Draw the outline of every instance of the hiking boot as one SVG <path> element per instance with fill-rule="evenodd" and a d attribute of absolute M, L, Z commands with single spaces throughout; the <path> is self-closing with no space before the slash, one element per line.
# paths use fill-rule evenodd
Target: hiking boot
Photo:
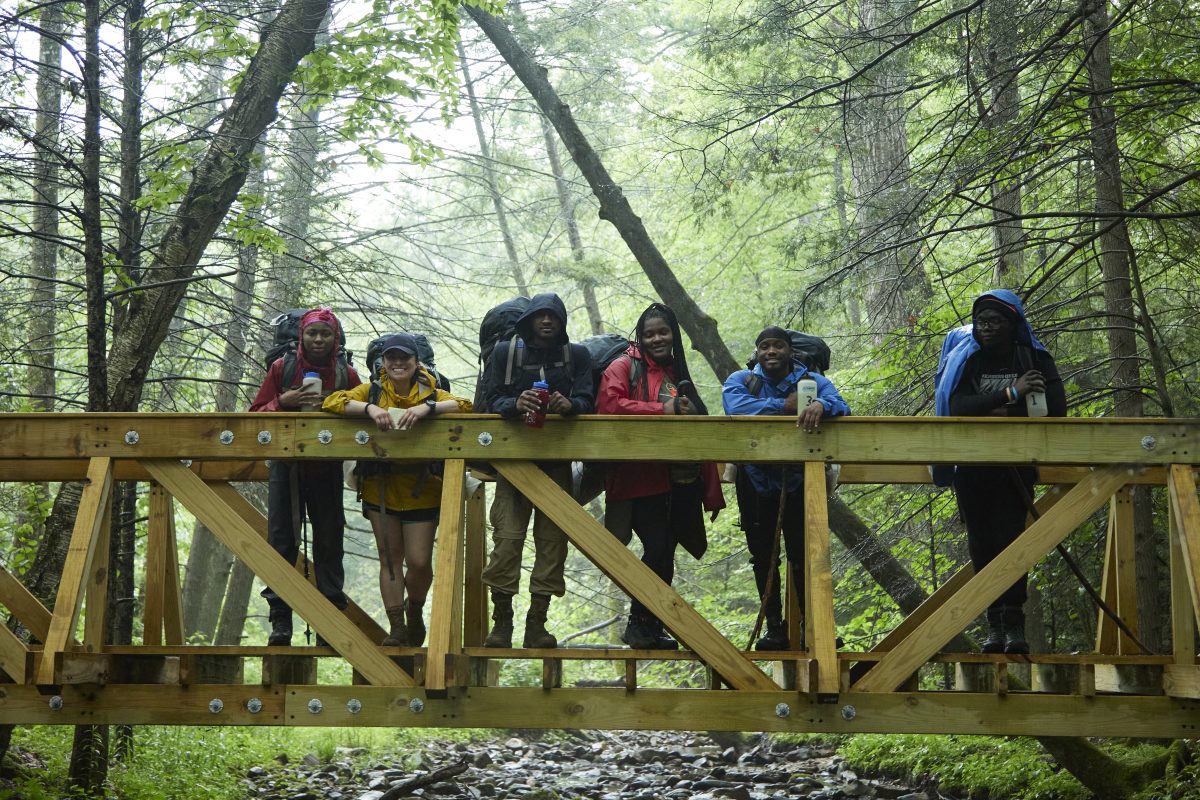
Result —
<path fill-rule="evenodd" d="M 268 638 L 267 646 L 290 646 L 293 633 L 292 612 L 290 608 L 277 609 L 273 607 L 269 613 L 269 619 L 271 626 L 271 631 Z"/>
<path fill-rule="evenodd" d="M 667 650 L 679 650 L 679 643 L 666 632 L 662 623 L 658 620 L 654 618 L 653 625 L 656 639 L 656 643 L 652 649 Z"/>
<path fill-rule="evenodd" d="M 320 647 L 330 647 L 329 643 L 318 633 L 316 633 L 314 642 L 315 646 Z"/>
<path fill-rule="evenodd" d="M 755 651 L 782 651 L 789 649 L 789 641 L 786 624 L 781 618 L 767 618 L 766 633 L 755 643 Z"/>
<path fill-rule="evenodd" d="M 987 609 L 986 614 L 988 629 L 988 635 L 981 645 L 981 652 L 990 654 L 1001 653 L 1005 652 L 1005 632 L 1004 623 L 1006 607 L 997 607 Z"/>
<path fill-rule="evenodd" d="M 513 595 L 493 588 L 491 594 L 493 609 L 492 616 L 493 626 L 484 643 L 485 647 L 498 648 L 511 648 L 514 628 L 512 603 Z"/>
<path fill-rule="evenodd" d="M 422 607 L 407 603 L 405 607 L 407 642 L 412 646 L 419 647 L 423 645 L 427 631 L 423 620 Z"/>
<path fill-rule="evenodd" d="M 643 617 L 630 614 L 626 628 L 619 638 L 632 649 L 639 650 L 659 649 L 660 638 L 652 621 Z"/>
<path fill-rule="evenodd" d="M 1025 634 L 1025 617 L 1022 607 L 1008 607 L 1003 609 L 1004 653 L 1009 654 L 1028 654 L 1030 650 Z"/>
<path fill-rule="evenodd" d="M 409 642 L 405 620 L 405 610 L 403 606 L 392 606 L 385 609 L 389 624 L 390 631 L 381 642 L 381 646 L 388 647 L 398 647 L 407 646 Z"/>
<path fill-rule="evenodd" d="M 542 594 L 532 594 L 530 606 L 527 616 L 523 642 L 524 648 L 549 649 L 557 647 L 557 639 L 545 629 L 545 624 L 547 619 L 550 600 L 550 596 Z"/>

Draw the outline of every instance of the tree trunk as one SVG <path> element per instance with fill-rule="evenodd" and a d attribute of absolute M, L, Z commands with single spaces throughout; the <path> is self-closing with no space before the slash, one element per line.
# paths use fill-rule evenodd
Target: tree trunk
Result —
<path fill-rule="evenodd" d="M 493 206 L 513 279 L 519 295 L 529 296 L 529 288 L 524 275 L 513 238 L 509 227 L 501 193 L 498 184 L 477 98 L 468 65 L 465 50 L 460 39 L 457 45 L 460 67 L 481 154 L 480 164 L 488 194 Z"/>
<path fill-rule="evenodd" d="M 1101 251 L 1099 256 L 1106 313 L 1106 332 L 1113 369 L 1112 381 L 1116 414 L 1138 418 L 1144 414 L 1136 327 L 1137 323 L 1130 266 L 1133 250 L 1125 219 L 1117 217 L 1103 229 L 1099 238 Z M 1113 85 L 1108 13 L 1103 3 L 1089 7 L 1085 25 L 1086 68 L 1089 82 L 1088 103 L 1096 211 L 1110 217 L 1125 211 L 1116 115 L 1112 107 Z M 1162 615 L 1158 601 L 1158 588 L 1163 580 L 1154 531 L 1150 493 L 1146 487 L 1135 487 L 1133 494 L 1135 541 L 1137 545 L 1136 573 L 1139 631 L 1148 645 L 1157 649 L 1161 641 Z"/>
<path fill-rule="evenodd" d="M 623 194 L 574 120 L 569 107 L 563 103 L 548 80 L 545 70 L 527 54 L 502 20 L 477 7 L 468 5 L 463 7 L 485 33 L 551 122 L 600 204 L 599 217 L 613 224 L 645 272 L 658 295 L 675 310 L 695 349 L 704 357 L 719 379 L 738 370 L 739 365 L 721 339 L 716 321 L 703 311 L 678 280 Z"/>
<path fill-rule="evenodd" d="M 583 294 L 592 336 L 604 333 L 603 324 L 595 292 L 595 279 L 583 274 L 585 255 L 575 215 L 569 187 L 564 175 L 552 126 L 543 113 L 539 115 L 544 141 L 555 184 L 560 213 L 567 235 L 573 259 L 580 270 L 577 282 Z"/>
<path fill-rule="evenodd" d="M 985 69 L 992 102 L 982 123 L 990 130 L 997 133 L 1010 126 L 1017 120 L 1020 104 L 1020 92 L 1017 47 L 1019 32 L 1020 10 L 1010 1 L 990 0 L 984 6 L 985 39 L 988 45 L 985 60 Z M 1003 160 L 997 158 L 997 176 L 989 188 L 993 222 L 992 233 L 996 255 L 994 278 L 996 285 L 1007 285 L 1019 281 L 1023 268 L 1025 235 L 1020 216 L 1022 208 L 1022 186 L 1020 178 L 1004 178 Z M 1003 133 L 998 133 L 994 140 L 1003 140 Z"/>
<path fill-rule="evenodd" d="M 894 329 L 911 327 L 931 291 L 914 246 L 900 246 L 896 243 L 914 238 L 918 215 L 916 191 L 911 182 L 905 91 L 907 84 L 907 50 L 899 49 L 853 81 L 845 108 L 845 123 L 856 209 L 855 218 L 859 271 L 863 272 L 870 327 L 878 339 Z M 882 55 L 888 43 L 911 33 L 910 2 L 906 0 L 864 0 L 859 4 L 858 34 L 861 44 L 852 50 L 863 65 Z"/>
<path fill-rule="evenodd" d="M 248 614 L 248 607 L 255 576 L 251 570 L 238 559 L 234 563 L 228 582 L 214 641 L 215 645 L 241 645 Z"/>

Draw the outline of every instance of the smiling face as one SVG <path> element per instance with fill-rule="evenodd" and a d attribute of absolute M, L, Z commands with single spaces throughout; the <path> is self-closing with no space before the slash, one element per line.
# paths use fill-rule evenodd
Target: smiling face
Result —
<path fill-rule="evenodd" d="M 304 355 L 307 360 L 313 363 L 325 363 L 333 354 L 336 346 L 334 329 L 326 323 L 314 322 L 305 327 L 302 335 Z"/>
<path fill-rule="evenodd" d="M 406 387 L 410 384 L 417 369 L 417 359 L 415 355 L 394 349 L 384 353 L 382 357 L 383 368 L 386 376 L 397 387 Z"/>
<path fill-rule="evenodd" d="M 756 345 L 756 358 L 765 375 L 772 378 L 778 378 L 787 374 L 791 370 L 792 352 L 790 342 L 776 338 L 764 338 Z"/>
<path fill-rule="evenodd" d="M 640 342 L 646 356 L 661 364 L 669 364 L 673 359 L 674 334 L 669 324 L 665 318 L 651 316 L 644 319 L 639 335 Z"/>
<path fill-rule="evenodd" d="M 1014 324 L 1009 318 L 999 311 L 992 308 L 984 308 L 973 317 L 973 332 L 982 349 L 1001 349 L 1011 346 L 1014 340 Z"/>
<path fill-rule="evenodd" d="M 530 326 L 533 336 L 533 346 L 544 348 L 556 344 L 563 330 L 563 324 L 557 315 L 547 309 L 534 314 L 530 320 Z"/>

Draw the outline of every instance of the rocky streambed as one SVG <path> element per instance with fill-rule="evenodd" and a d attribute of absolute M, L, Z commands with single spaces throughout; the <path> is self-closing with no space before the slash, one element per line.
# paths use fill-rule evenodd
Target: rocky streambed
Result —
<path fill-rule="evenodd" d="M 573 731 L 547 734 L 513 735 L 467 743 L 431 742 L 388 758 L 373 757 L 361 750 L 340 747 L 328 762 L 309 754 L 301 761 L 254 767 L 245 778 L 247 797 L 263 800 L 396 800 L 406 798 L 545 800 L 584 798 L 588 800 L 745 800 L 883 798 L 891 800 L 937 800 L 938 793 L 862 777 L 845 767 L 842 758 L 828 747 L 782 743 L 756 736 L 746 738 L 670 732 L 611 732 Z"/>

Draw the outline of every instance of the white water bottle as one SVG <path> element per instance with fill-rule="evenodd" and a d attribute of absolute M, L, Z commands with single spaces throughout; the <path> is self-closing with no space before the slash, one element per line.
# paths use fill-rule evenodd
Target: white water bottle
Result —
<path fill-rule="evenodd" d="M 1036 417 L 1043 417 L 1047 416 L 1048 412 L 1045 392 L 1039 391 L 1028 392 L 1025 398 L 1027 412 L 1027 416 L 1031 418 Z"/>
<path fill-rule="evenodd" d="M 796 385 L 796 389 L 798 394 L 797 401 L 797 407 L 798 411 L 805 408 L 817 399 L 818 391 L 817 383 L 812 377 L 806 377 L 799 380 Z"/>
<path fill-rule="evenodd" d="M 322 390 L 322 381 L 319 373 L 311 371 L 305 373 L 301 386 L 302 391 L 320 393 Z M 301 405 L 300 410 L 307 412 L 313 412 L 321 410 L 321 403 L 306 403 Z"/>

